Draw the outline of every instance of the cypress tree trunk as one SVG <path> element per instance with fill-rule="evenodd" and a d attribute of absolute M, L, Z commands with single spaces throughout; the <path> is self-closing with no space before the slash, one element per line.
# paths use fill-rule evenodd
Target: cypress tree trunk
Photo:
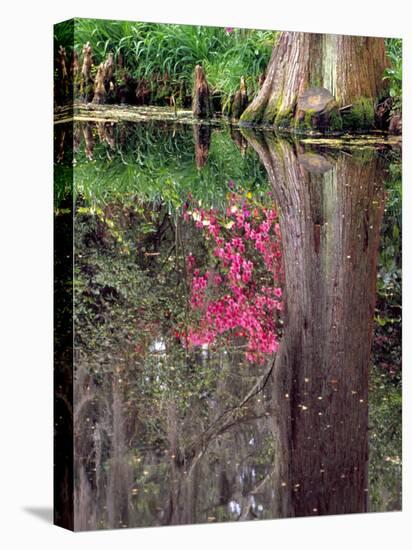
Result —
<path fill-rule="evenodd" d="M 247 131 L 248 140 L 258 153 L 267 171 L 279 207 L 285 274 L 285 309 L 284 332 L 274 369 L 274 432 L 278 450 L 279 463 L 274 490 L 280 497 L 276 513 L 286 516 L 299 516 L 363 512 L 367 511 L 368 411 L 368 373 L 375 301 L 376 265 L 384 198 L 382 161 L 372 154 L 335 155 L 320 155 L 306 152 L 298 146 L 293 147 L 286 141 L 277 142 L 272 136 L 257 137 Z"/>
<path fill-rule="evenodd" d="M 331 129 L 343 127 L 354 129 L 365 129 L 373 126 L 375 102 L 384 95 L 386 85 L 382 78 L 384 70 L 388 65 L 383 38 L 362 37 L 292 32 L 282 32 L 274 47 L 267 71 L 267 76 L 259 93 L 240 118 L 243 123 L 264 123 L 281 127 L 293 127 L 302 122 L 302 113 L 298 112 L 297 106 L 299 97 L 310 88 L 321 88 L 329 91 L 335 99 L 338 108 L 348 107 L 341 111 L 343 117 L 332 117 L 330 124 Z"/>

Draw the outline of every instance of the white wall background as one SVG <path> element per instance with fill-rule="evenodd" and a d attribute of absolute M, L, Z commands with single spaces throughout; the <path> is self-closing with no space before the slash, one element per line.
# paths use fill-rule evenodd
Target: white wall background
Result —
<path fill-rule="evenodd" d="M 100 0 L 73 0 L 69 2 L 27 2 L 10 0 L 1 7 L 0 120 L 1 157 L 0 186 L 0 315 L 0 420 L 1 424 L 0 471 L 0 545 L 7 550 L 17 548 L 65 549 L 116 548 L 168 549 L 267 548 L 372 549 L 407 548 L 410 537 L 410 451 L 405 455 L 404 513 L 343 516 L 219 525 L 210 525 L 73 534 L 51 525 L 52 487 L 52 38 L 52 24 L 74 16 L 230 26 L 404 37 L 404 96 L 404 228 L 405 392 L 405 450 L 411 450 L 410 389 L 408 329 L 410 330 L 410 268 L 411 162 L 411 142 L 410 119 L 412 99 L 411 70 L 411 18 L 407 1 L 347 0 L 336 2 L 312 0 L 251 1 L 193 0 L 189 3 L 177 0 L 104 2 Z"/>

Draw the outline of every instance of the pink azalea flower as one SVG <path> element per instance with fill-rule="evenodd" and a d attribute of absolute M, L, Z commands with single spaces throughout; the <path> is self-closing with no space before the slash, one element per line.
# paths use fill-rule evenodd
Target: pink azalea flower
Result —
<path fill-rule="evenodd" d="M 202 275 L 200 268 L 196 267 L 196 260 L 191 253 L 187 258 L 188 268 L 192 271 L 190 304 L 194 311 L 201 311 L 201 317 L 190 330 L 187 337 L 186 345 L 197 346 L 213 344 L 220 337 L 237 337 L 245 339 L 247 360 L 262 364 L 265 354 L 273 354 L 278 350 L 277 327 L 276 321 L 279 312 L 283 310 L 283 304 L 280 300 L 282 291 L 278 283 L 283 275 L 281 263 L 280 230 L 274 210 L 255 207 L 252 219 L 248 204 L 233 192 L 229 199 L 229 204 L 222 219 L 213 209 L 208 211 L 198 208 L 194 209 L 192 216 L 196 226 L 205 233 L 205 238 L 212 241 L 213 253 L 218 262 L 218 273 L 206 270 Z"/>

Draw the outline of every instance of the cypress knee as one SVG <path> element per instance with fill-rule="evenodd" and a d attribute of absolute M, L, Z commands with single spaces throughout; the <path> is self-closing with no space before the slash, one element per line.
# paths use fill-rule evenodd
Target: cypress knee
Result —
<path fill-rule="evenodd" d="M 101 63 L 98 68 L 95 80 L 94 87 L 94 94 L 92 102 L 98 104 L 104 104 L 106 99 L 105 80 L 105 70 L 104 65 L 105 64 Z"/>
<path fill-rule="evenodd" d="M 77 99 L 79 94 L 80 86 L 80 67 L 79 60 L 77 52 L 74 49 L 72 53 L 71 66 L 71 77 L 73 93 L 73 100 Z"/>
<path fill-rule="evenodd" d="M 69 94 L 69 89 L 68 74 L 66 60 L 66 49 L 61 45 L 58 51 L 57 64 L 57 73 L 56 92 L 56 96 L 57 104 L 61 105 L 65 103 L 68 98 Z"/>
<path fill-rule="evenodd" d="M 212 117 L 212 109 L 209 86 L 207 82 L 203 68 L 199 65 L 196 65 L 195 70 L 195 79 L 193 95 L 193 106 L 192 104 L 193 115 L 197 118 L 208 118 Z"/>
<path fill-rule="evenodd" d="M 240 86 L 239 90 L 235 93 L 231 109 L 231 116 L 235 119 L 239 119 L 242 114 L 247 107 L 248 103 L 248 99 L 246 83 L 243 75 L 240 80 Z"/>
<path fill-rule="evenodd" d="M 92 49 L 88 41 L 83 48 L 83 62 L 81 76 L 81 94 L 84 101 L 91 101 L 93 97 L 93 80 L 91 76 L 92 60 Z"/>

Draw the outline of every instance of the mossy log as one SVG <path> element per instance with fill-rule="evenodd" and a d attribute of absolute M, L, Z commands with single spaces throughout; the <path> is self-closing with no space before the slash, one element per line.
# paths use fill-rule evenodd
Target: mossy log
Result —
<path fill-rule="evenodd" d="M 203 69 L 201 65 L 196 65 L 195 70 L 195 78 L 192 102 L 192 107 L 193 115 L 197 118 L 210 118 L 213 114 L 211 100 L 209 86 Z"/>
<path fill-rule="evenodd" d="M 304 91 L 313 88 L 326 88 L 334 97 L 341 115 L 343 129 L 358 130 L 370 129 L 374 123 L 373 107 L 379 100 L 387 95 L 387 81 L 382 80 L 382 76 L 389 63 L 386 56 L 384 38 L 379 38 L 293 32 L 281 32 L 275 45 L 267 70 L 267 75 L 262 87 L 257 96 L 241 116 L 241 124 L 246 125 L 263 124 L 293 129 L 298 125 L 299 117 L 297 101 Z M 331 122 L 337 125 L 339 121 L 332 116 Z"/>

